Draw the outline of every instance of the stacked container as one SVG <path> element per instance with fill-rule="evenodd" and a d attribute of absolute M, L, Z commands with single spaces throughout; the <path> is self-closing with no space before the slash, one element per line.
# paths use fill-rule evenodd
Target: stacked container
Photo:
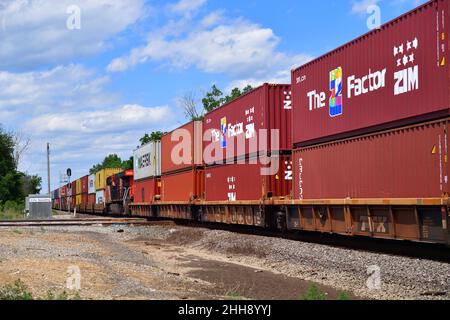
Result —
<path fill-rule="evenodd" d="M 95 174 L 95 178 L 96 200 L 96 204 L 99 205 L 105 205 L 106 201 L 105 196 L 105 192 L 107 184 L 107 178 L 112 175 L 116 173 L 118 173 L 122 170 L 119 168 L 108 168 L 100 170 Z"/>
<path fill-rule="evenodd" d="M 161 142 L 157 141 L 158 142 L 151 142 L 135 150 L 133 154 L 134 160 L 134 203 L 152 203 L 159 194 L 160 186 L 161 166 Z"/>
<path fill-rule="evenodd" d="M 205 173 L 206 201 L 258 201 L 269 198 L 282 198 L 291 195 L 292 177 L 291 157 L 292 143 L 291 137 L 292 113 L 291 86 L 265 84 L 207 114 L 204 120 L 204 158 L 206 166 Z"/>
<path fill-rule="evenodd" d="M 293 94 L 293 141 L 297 149 L 294 153 L 294 194 L 297 199 L 395 198 L 433 198 L 448 194 L 448 152 L 447 121 L 450 109 L 449 96 L 448 38 L 449 1 L 434 0 L 335 50 L 297 69 L 292 72 Z"/>
<path fill-rule="evenodd" d="M 202 143 L 203 133 L 201 121 L 193 121 L 163 136 L 161 143 L 162 147 L 162 160 L 161 169 L 162 173 L 161 180 L 161 202 L 167 202 L 194 201 L 203 197 L 204 189 L 204 175 L 202 151 Z"/>
<path fill-rule="evenodd" d="M 71 209 L 75 208 L 76 204 L 76 186 L 77 182 L 76 181 L 72 181 L 74 182 L 71 182 L 71 194 L 70 205 Z"/>
<path fill-rule="evenodd" d="M 88 199 L 87 203 L 90 205 L 96 204 L 96 193 L 95 178 L 95 174 L 93 174 L 88 177 Z"/>

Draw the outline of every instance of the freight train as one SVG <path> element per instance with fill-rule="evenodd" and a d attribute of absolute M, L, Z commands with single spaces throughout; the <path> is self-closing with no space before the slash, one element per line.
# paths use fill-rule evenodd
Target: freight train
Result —
<path fill-rule="evenodd" d="M 449 34 L 450 0 L 433 0 L 370 32 L 292 71 L 292 84 L 265 84 L 205 115 L 204 120 L 191 122 L 163 136 L 162 140 L 145 145 L 134 151 L 134 170 L 106 169 L 54 191 L 54 208 L 61 209 L 75 208 L 80 212 L 102 214 L 117 214 L 252 226 L 258 228 L 305 231 L 450 244 L 449 220 L 449 161 L 448 157 L 450 106 Z"/>

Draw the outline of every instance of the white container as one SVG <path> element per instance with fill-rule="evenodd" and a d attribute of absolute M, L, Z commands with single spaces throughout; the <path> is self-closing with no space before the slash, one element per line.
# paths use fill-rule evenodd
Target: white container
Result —
<path fill-rule="evenodd" d="M 88 179 L 88 192 L 89 194 L 93 194 L 96 193 L 95 178 L 95 174 L 91 175 L 90 175 Z"/>
<path fill-rule="evenodd" d="M 105 204 L 105 190 L 98 190 L 100 191 L 96 191 L 96 204 L 103 205 Z"/>
<path fill-rule="evenodd" d="M 134 180 L 140 180 L 155 177 L 161 176 L 161 142 L 152 142 L 141 147 L 134 151 Z"/>

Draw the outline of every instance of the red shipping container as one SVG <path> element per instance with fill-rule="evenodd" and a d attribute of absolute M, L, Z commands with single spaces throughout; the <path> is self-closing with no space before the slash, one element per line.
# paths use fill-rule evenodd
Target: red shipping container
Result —
<path fill-rule="evenodd" d="M 81 181 L 81 188 L 82 194 L 86 194 L 88 193 L 89 181 L 89 176 L 85 176 L 80 179 Z"/>
<path fill-rule="evenodd" d="M 76 195 L 76 181 L 73 181 L 71 184 L 71 194 L 74 199 Z"/>
<path fill-rule="evenodd" d="M 203 138 L 202 121 L 195 121 L 187 124 L 163 136 L 161 143 L 161 169 L 163 174 L 179 171 L 190 168 L 196 165 L 203 165 L 203 159 L 202 153 L 203 145 Z"/>
<path fill-rule="evenodd" d="M 61 190 L 61 197 L 66 197 L 67 195 L 67 186 L 62 186 L 60 190 Z"/>
<path fill-rule="evenodd" d="M 162 175 L 161 180 L 161 201 L 166 202 L 186 201 L 185 202 L 203 198 L 204 188 L 205 184 L 204 179 L 204 170 L 196 169 L 173 174 Z"/>
<path fill-rule="evenodd" d="M 87 203 L 91 205 L 92 204 L 96 204 L 96 194 L 89 194 L 88 197 L 88 201 Z"/>
<path fill-rule="evenodd" d="M 151 179 L 147 179 L 136 181 L 134 181 L 134 203 L 152 203 L 156 196 L 160 195 L 160 180 L 152 178 Z"/>
<path fill-rule="evenodd" d="M 293 142 L 300 147 L 368 133 L 445 117 L 449 115 L 449 71 L 448 42 L 449 1 L 437 0 L 430 2 L 335 50 L 297 69 L 292 72 L 293 96 Z"/>
<path fill-rule="evenodd" d="M 294 154 L 294 193 L 296 199 L 312 200 L 323 199 L 357 199 L 438 198 L 449 192 L 448 183 L 448 152 L 447 121 L 441 121 L 410 127 L 406 127 L 377 134 L 364 136 L 296 150 Z"/>
<path fill-rule="evenodd" d="M 292 167 L 291 156 L 273 157 L 272 162 L 273 174 L 264 176 L 262 170 L 270 166 L 259 164 L 233 164 L 213 166 L 205 168 L 205 189 L 206 201 L 257 201 L 273 197 L 281 198 L 291 196 L 292 184 Z"/>
<path fill-rule="evenodd" d="M 205 115 L 203 123 L 204 137 L 204 159 L 207 164 L 218 163 L 225 159 L 240 158 L 249 155 L 257 155 L 257 151 L 268 152 L 272 150 L 292 150 L 292 144 L 291 118 L 292 114 L 291 85 L 274 85 L 266 84 Z M 276 138 L 276 129 L 279 133 L 277 144 L 272 144 L 272 138 Z M 266 130 L 265 136 L 260 137 L 262 129 Z M 244 148 L 237 147 L 245 142 Z M 220 150 L 217 154 L 214 150 Z M 215 159 L 211 162 L 211 156 Z"/>
<path fill-rule="evenodd" d="M 82 204 L 87 204 L 88 202 L 88 195 L 87 193 L 83 193 L 82 196 L 82 201 L 81 199 L 82 203 L 81 201 Z"/>

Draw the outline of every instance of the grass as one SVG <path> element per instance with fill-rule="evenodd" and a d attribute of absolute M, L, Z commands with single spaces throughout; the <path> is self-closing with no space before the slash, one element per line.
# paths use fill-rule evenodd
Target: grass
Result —
<path fill-rule="evenodd" d="M 20 235 L 24 233 L 22 231 L 18 229 L 14 229 L 12 232 L 19 235 Z"/>
<path fill-rule="evenodd" d="M 49 289 L 44 297 L 34 297 L 32 293 L 27 286 L 22 280 L 18 279 L 12 284 L 7 284 L 0 288 L 0 300 L 81 300 L 79 293 L 73 294 L 69 294 L 65 291 L 57 294 L 50 290 Z"/>
<path fill-rule="evenodd" d="M 15 210 L 7 209 L 6 210 L 0 211 L 0 220 L 19 220 L 24 218 L 24 216 L 23 212 Z"/>
<path fill-rule="evenodd" d="M 309 289 L 305 294 L 300 295 L 299 300 L 312 301 L 321 301 L 328 300 L 328 298 L 327 294 L 323 292 L 314 284 Z M 337 300 L 342 301 L 351 300 L 351 299 L 350 295 L 346 292 L 342 291 L 343 292 L 340 292 L 337 298 Z"/>

